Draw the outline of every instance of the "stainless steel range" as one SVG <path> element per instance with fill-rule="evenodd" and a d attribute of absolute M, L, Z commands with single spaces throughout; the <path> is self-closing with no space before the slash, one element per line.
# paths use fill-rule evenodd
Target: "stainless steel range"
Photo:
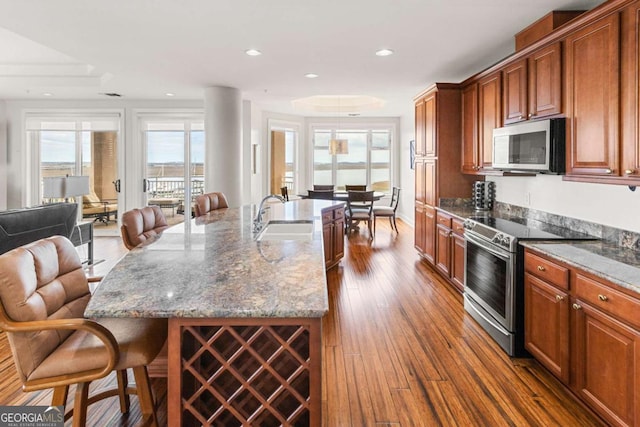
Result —
<path fill-rule="evenodd" d="M 464 223 L 466 244 L 465 255 L 464 304 L 465 309 L 496 341 L 510 356 L 523 356 L 527 354 L 524 348 L 524 252 L 522 246 L 518 245 L 518 240 L 577 240 L 594 239 L 592 236 L 536 221 L 513 217 L 505 218 L 496 218 L 489 214 L 466 219 Z"/>

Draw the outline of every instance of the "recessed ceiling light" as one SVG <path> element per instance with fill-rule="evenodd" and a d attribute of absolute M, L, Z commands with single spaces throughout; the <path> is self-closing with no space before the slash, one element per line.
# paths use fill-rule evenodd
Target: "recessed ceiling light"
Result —
<path fill-rule="evenodd" d="M 49 92 L 41 94 L 46 97 L 48 97 L 52 96 L 52 93 L 48 93 Z"/>
<path fill-rule="evenodd" d="M 165 95 L 168 97 L 173 97 L 176 95 L 173 93 L 166 93 Z"/>
<path fill-rule="evenodd" d="M 314 73 L 308 73 L 304 75 L 306 76 L 304 77 L 312 79 L 315 78 L 319 77 L 319 75 Z"/>
<path fill-rule="evenodd" d="M 393 50 L 387 49 L 381 49 L 375 52 L 377 53 L 374 53 L 378 56 L 389 56 L 393 54 L 394 53 Z"/>
<path fill-rule="evenodd" d="M 258 50 L 254 49 L 249 49 L 245 51 L 246 54 L 250 56 L 258 56 L 262 54 L 263 53 Z"/>

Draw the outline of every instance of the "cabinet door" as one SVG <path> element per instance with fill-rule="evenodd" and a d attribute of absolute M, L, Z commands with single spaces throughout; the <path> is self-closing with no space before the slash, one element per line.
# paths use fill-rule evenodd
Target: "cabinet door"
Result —
<path fill-rule="evenodd" d="M 344 219 L 344 214 L 341 218 L 336 219 L 333 225 L 333 239 L 334 263 L 340 261 L 344 256 L 344 238 L 345 234 L 344 230 L 345 226 Z"/>
<path fill-rule="evenodd" d="M 332 265 L 334 260 L 333 241 L 333 226 L 332 222 L 327 224 L 323 224 L 323 242 L 324 246 L 325 266 L 328 267 Z"/>
<path fill-rule="evenodd" d="M 492 164 L 492 141 L 493 129 L 501 126 L 502 109 L 501 108 L 501 72 L 498 71 L 480 80 L 478 84 L 479 96 L 479 140 L 478 145 L 480 168 L 491 168 Z"/>
<path fill-rule="evenodd" d="M 575 378 L 575 391 L 597 412 L 613 425 L 637 426 L 640 422 L 640 334 L 636 331 L 609 316 L 579 300 L 575 300 L 573 305 L 575 316 L 575 348 L 574 353 L 576 369 Z"/>
<path fill-rule="evenodd" d="M 465 250 L 465 240 L 463 236 L 454 233 L 452 236 L 452 241 L 451 272 L 451 279 L 455 286 L 462 292 L 464 287 L 464 272 Z"/>
<path fill-rule="evenodd" d="M 479 168 L 478 139 L 478 84 L 474 83 L 463 88 L 462 95 L 462 172 L 469 174 L 476 174 Z"/>
<path fill-rule="evenodd" d="M 527 59 L 521 59 L 505 67 L 503 71 L 503 119 L 505 124 L 522 121 L 528 119 L 527 76 Z"/>
<path fill-rule="evenodd" d="M 567 38 L 565 43 L 567 128 L 567 174 L 584 175 L 610 175 L 617 174 L 619 161 L 618 136 L 619 115 L 618 108 L 619 78 L 619 15 L 613 14 L 584 27 Z"/>
<path fill-rule="evenodd" d="M 415 103 L 415 156 L 425 156 L 425 109 L 424 100 L 422 99 Z"/>
<path fill-rule="evenodd" d="M 426 186 L 426 177 L 425 162 L 421 159 L 416 159 L 415 164 L 415 201 L 423 204 L 425 203 L 426 191 L 425 184 Z"/>
<path fill-rule="evenodd" d="M 424 254 L 425 250 L 425 222 L 426 218 L 425 215 L 424 206 L 422 203 L 416 202 L 415 207 L 415 215 L 414 219 L 415 223 L 414 232 L 415 233 L 414 240 L 414 244 L 419 253 Z"/>
<path fill-rule="evenodd" d="M 424 99 L 424 156 L 436 156 L 436 142 L 437 138 L 436 131 L 437 124 L 436 119 L 436 110 L 437 92 L 434 91 Z"/>
<path fill-rule="evenodd" d="M 534 52 L 528 59 L 529 67 L 528 66 L 529 75 L 529 113 L 528 118 L 536 118 L 562 113 L 561 102 L 562 97 L 561 54 L 561 45 L 559 42 Z"/>
<path fill-rule="evenodd" d="M 564 383 L 569 384 L 569 330 L 570 304 L 569 297 L 566 293 L 526 272 L 524 284 L 525 290 L 525 348 L 542 364 Z"/>
<path fill-rule="evenodd" d="M 640 2 L 636 2 L 624 11 L 622 27 L 622 60 L 621 86 L 622 150 L 621 175 L 632 180 L 640 180 L 640 105 L 638 101 L 640 94 Z"/>
<path fill-rule="evenodd" d="M 451 252 L 451 229 L 437 224 L 436 231 L 436 268 L 446 277 L 450 277 L 450 270 L 451 260 L 450 256 Z"/>
<path fill-rule="evenodd" d="M 425 219 L 424 226 L 424 247 L 423 256 L 433 265 L 435 261 L 436 235 L 435 237 L 436 227 L 435 210 L 432 206 L 424 205 L 424 215 Z"/>
<path fill-rule="evenodd" d="M 433 159 L 427 159 L 424 163 L 425 187 L 424 200 L 426 205 L 437 206 L 437 173 L 436 175 L 437 160 Z"/>

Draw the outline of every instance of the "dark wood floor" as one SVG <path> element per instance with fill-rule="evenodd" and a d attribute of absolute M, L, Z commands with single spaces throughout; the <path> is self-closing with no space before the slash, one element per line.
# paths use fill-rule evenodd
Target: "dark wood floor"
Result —
<path fill-rule="evenodd" d="M 376 238 L 371 244 L 365 230 L 349 238 L 345 258 L 338 267 L 328 272 L 330 310 L 323 322 L 323 426 L 329 426 L 529 426 L 589 426 L 603 424 L 573 399 L 568 391 L 533 359 L 510 359 L 463 310 L 461 295 L 456 292 L 419 259 L 413 247 L 413 230 L 399 220 L 400 236 L 392 234 L 386 221 L 379 221 Z M 49 404 L 50 394 L 43 392 L 26 394 L 21 391 L 4 334 L 0 335 L 0 405 Z M 120 415 L 116 399 L 94 405 L 89 410 L 89 426 L 134 426 L 140 419 L 137 402 L 134 397 L 131 414 Z M 100 238 L 96 243 L 96 258 L 108 260 L 95 266 L 94 273 L 101 275 L 126 252 L 117 238 Z M 166 424 L 166 381 L 155 379 L 153 383 L 159 402 L 159 419 Z M 96 387 L 104 387 L 112 378 L 96 383 Z"/>

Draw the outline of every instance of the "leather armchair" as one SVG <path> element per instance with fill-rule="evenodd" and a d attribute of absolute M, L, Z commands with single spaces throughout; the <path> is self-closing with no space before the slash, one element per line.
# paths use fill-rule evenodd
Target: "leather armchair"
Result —
<path fill-rule="evenodd" d="M 73 414 L 73 426 L 85 426 L 87 405 L 103 398 L 119 395 L 122 413 L 129 411 L 129 394 L 137 394 L 144 417 L 153 425 L 158 425 L 146 367 L 157 355 L 167 337 L 167 319 L 101 319 L 96 321 L 83 318 L 84 311 L 91 297 L 88 282 L 73 244 L 66 237 L 54 236 L 12 250 L 0 256 L 0 326 L 7 334 L 18 373 L 25 392 L 53 388 L 52 406 L 66 406 L 69 385 L 77 384 L 73 412 L 66 413 L 65 420 Z M 116 370 L 119 387 L 88 398 L 89 382 L 105 376 Z M 128 388 L 127 368 L 133 368 L 137 388 Z"/>
<path fill-rule="evenodd" d="M 195 200 L 195 217 L 198 217 L 204 215 L 208 212 L 214 210 L 224 208 L 228 208 L 228 203 L 226 197 L 223 193 L 219 192 L 213 192 L 211 193 L 207 193 L 197 196 Z"/>
<path fill-rule="evenodd" d="M 124 243 L 127 248 L 132 249 L 151 238 L 156 237 L 169 227 L 163 212 L 159 206 L 154 205 L 136 209 L 125 212 L 122 216 L 121 234 Z"/>

